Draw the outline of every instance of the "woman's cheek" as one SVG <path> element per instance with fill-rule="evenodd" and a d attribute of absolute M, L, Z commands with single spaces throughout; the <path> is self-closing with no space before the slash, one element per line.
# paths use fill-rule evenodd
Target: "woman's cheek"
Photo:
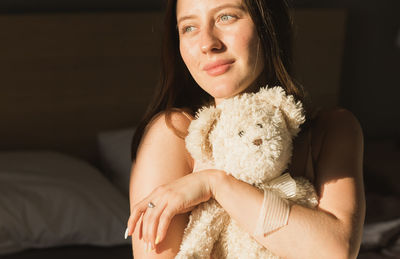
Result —
<path fill-rule="evenodd" d="M 194 59 L 193 47 L 191 48 L 190 49 L 190 44 L 186 41 L 180 44 L 180 51 L 182 58 L 184 62 L 188 67 L 190 69 L 191 65 L 191 61 L 192 63 Z"/>

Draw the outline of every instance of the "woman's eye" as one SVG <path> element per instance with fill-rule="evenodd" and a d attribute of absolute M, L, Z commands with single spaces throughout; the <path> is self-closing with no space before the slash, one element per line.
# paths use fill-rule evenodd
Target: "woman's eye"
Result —
<path fill-rule="evenodd" d="M 263 128 L 263 125 L 261 123 L 257 123 L 259 124 L 255 124 L 260 128 Z"/>
<path fill-rule="evenodd" d="M 240 136 L 238 137 L 242 137 L 244 135 L 244 131 L 239 131 L 238 135 Z"/>
<path fill-rule="evenodd" d="M 191 32 L 195 30 L 195 27 L 193 26 L 186 26 L 182 29 L 183 33 L 186 33 Z"/>
<path fill-rule="evenodd" d="M 235 18 L 235 16 L 233 15 L 225 14 L 220 16 L 220 20 L 223 22 L 227 22 Z"/>

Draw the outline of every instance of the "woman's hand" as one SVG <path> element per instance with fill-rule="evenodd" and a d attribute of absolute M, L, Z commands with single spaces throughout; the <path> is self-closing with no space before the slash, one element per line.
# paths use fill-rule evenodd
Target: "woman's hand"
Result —
<path fill-rule="evenodd" d="M 132 235 L 135 228 L 141 218 L 139 236 L 146 243 L 149 250 L 155 248 L 155 246 L 163 240 L 167 232 L 168 227 L 172 219 L 175 215 L 191 211 L 194 207 L 202 202 L 209 200 L 212 196 L 210 181 L 210 176 L 215 175 L 221 171 L 211 170 L 206 170 L 189 174 L 170 183 L 162 185 L 154 189 L 151 194 L 146 197 L 141 201 L 131 207 L 131 214 L 128 223 L 127 235 Z M 152 208 L 148 206 L 150 202 L 156 206 Z"/>

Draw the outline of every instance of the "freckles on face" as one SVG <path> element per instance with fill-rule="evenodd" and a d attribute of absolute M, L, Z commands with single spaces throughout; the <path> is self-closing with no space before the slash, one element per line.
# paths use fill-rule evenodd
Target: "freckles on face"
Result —
<path fill-rule="evenodd" d="M 217 103 L 223 99 L 231 97 L 244 91 L 254 82 L 261 72 L 264 66 L 260 51 L 259 40 L 255 26 L 246 8 L 243 4 L 241 0 L 177 0 L 177 22 L 179 33 L 179 42 L 180 52 L 183 60 L 194 79 L 204 90 L 214 97 Z"/>

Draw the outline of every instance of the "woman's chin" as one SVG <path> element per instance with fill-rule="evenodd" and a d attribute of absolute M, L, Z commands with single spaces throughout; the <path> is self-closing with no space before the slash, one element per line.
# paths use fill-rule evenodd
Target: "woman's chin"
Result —
<path fill-rule="evenodd" d="M 243 91 L 243 90 L 235 88 L 229 87 L 222 86 L 214 88 L 210 94 L 211 95 L 217 100 L 217 99 L 221 100 L 230 98 L 235 96 Z"/>

